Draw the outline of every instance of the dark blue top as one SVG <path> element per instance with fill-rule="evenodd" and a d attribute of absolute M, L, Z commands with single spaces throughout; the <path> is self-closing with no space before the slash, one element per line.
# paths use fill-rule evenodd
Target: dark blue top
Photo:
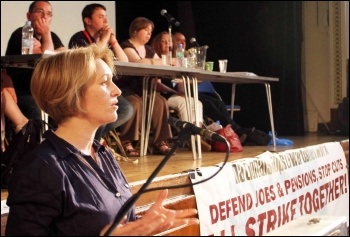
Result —
<path fill-rule="evenodd" d="M 88 236 L 92 235 L 98 236 L 103 227 L 112 222 L 121 207 L 132 195 L 125 177 L 115 159 L 105 147 L 95 140 L 93 146 L 101 160 L 98 165 L 91 156 L 83 154 L 73 146 L 57 136 L 51 129 L 44 134 L 45 139 L 42 143 L 26 156 L 21 159 L 16 166 L 9 184 L 7 204 L 10 208 L 5 235 L 37 235 L 46 236 L 67 235 L 71 236 L 82 235 Z M 128 221 L 135 221 L 135 212 L 133 208 L 128 214 Z"/>

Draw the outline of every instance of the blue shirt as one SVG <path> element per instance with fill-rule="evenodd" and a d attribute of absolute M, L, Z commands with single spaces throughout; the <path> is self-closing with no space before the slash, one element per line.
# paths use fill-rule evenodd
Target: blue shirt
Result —
<path fill-rule="evenodd" d="M 98 236 L 103 227 L 112 222 L 121 207 L 132 195 L 126 179 L 114 158 L 106 148 L 95 140 L 93 146 L 100 160 L 99 164 L 94 161 L 91 156 L 82 154 L 78 149 L 57 136 L 51 129 L 44 134 L 45 140 L 17 163 L 9 184 L 7 204 L 10 208 L 5 235 L 67 235 L 71 236 L 80 235 L 91 235 Z M 128 222 L 136 219 L 133 207 L 128 213 Z"/>

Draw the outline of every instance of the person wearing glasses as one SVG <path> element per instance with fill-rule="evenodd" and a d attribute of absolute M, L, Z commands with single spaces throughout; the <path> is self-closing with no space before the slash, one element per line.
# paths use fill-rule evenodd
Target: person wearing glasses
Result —
<path fill-rule="evenodd" d="M 33 54 L 41 54 L 45 52 L 45 50 L 54 51 L 60 51 L 66 49 L 60 39 L 55 33 L 50 31 L 50 26 L 53 15 L 51 4 L 47 1 L 35 1 L 30 4 L 29 9 L 26 15 L 27 20 L 30 20 L 34 29 L 34 41 Z M 30 87 L 30 83 L 33 69 L 15 68 L 8 68 L 7 71 L 8 75 L 12 78 L 15 90 L 16 90 L 18 101 L 18 105 L 24 115 L 30 119 L 41 119 L 41 112 L 31 96 Z M 18 27 L 12 34 L 9 39 L 5 55 L 21 55 L 22 31 L 22 27 Z"/>

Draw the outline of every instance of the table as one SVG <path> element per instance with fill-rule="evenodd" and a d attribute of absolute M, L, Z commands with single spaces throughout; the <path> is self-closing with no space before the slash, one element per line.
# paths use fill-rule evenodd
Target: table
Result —
<path fill-rule="evenodd" d="M 144 157 L 147 153 L 148 142 L 150 130 L 151 122 L 151 118 L 153 110 L 154 101 L 155 97 L 155 85 L 152 83 L 148 83 L 149 80 L 155 77 L 160 77 L 164 79 L 168 79 L 183 78 L 183 80 L 187 82 L 185 88 L 186 98 L 194 97 L 195 99 L 196 97 L 194 106 L 195 110 L 198 110 L 198 95 L 192 95 L 191 91 L 188 89 L 190 84 L 198 85 L 195 77 L 187 77 L 192 72 L 197 71 L 199 72 L 201 70 L 169 66 L 163 66 L 144 64 L 140 63 L 126 62 L 115 61 L 115 64 L 117 73 L 117 77 L 124 76 L 143 76 L 143 110 L 148 112 L 142 114 L 141 128 L 140 149 L 140 155 Z M 188 117 L 190 121 L 196 121 L 197 127 L 198 125 L 199 118 L 192 118 L 192 114 L 191 109 L 193 107 L 191 99 L 186 99 L 187 104 Z M 195 147 L 195 137 L 191 135 L 191 140 L 193 157 L 196 158 L 197 154 Z M 198 157 L 201 158 L 201 149 L 199 136 L 198 135 L 197 143 Z M 197 89 L 193 91 L 197 91 L 199 93 Z"/>
<path fill-rule="evenodd" d="M 125 62 L 115 61 L 117 76 L 121 76 L 125 75 L 132 76 L 142 76 L 143 78 L 144 91 L 143 96 L 143 111 L 146 111 L 147 103 L 149 103 L 148 109 L 148 115 L 152 114 L 155 95 L 155 86 L 151 83 L 149 87 L 148 80 L 154 77 L 159 77 L 171 79 L 180 79 L 184 80 L 186 98 L 193 97 L 195 102 L 194 105 L 191 104 L 191 100 L 187 99 L 187 108 L 190 121 L 196 121 L 197 127 L 198 125 L 199 118 L 191 118 L 192 114 L 190 111 L 193 106 L 197 111 L 198 103 L 198 90 L 197 86 L 198 80 L 204 81 L 206 80 L 214 82 L 228 83 L 232 84 L 231 109 L 231 114 L 233 110 L 235 95 L 235 88 L 236 84 L 260 83 L 265 85 L 268 105 L 273 142 L 273 146 L 276 146 L 276 141 L 273 116 L 271 92 L 269 83 L 274 82 L 278 82 L 279 78 L 257 76 L 253 76 L 243 73 L 231 72 L 223 73 L 212 71 L 180 67 L 166 66 L 151 65 L 139 63 Z M 31 55 L 17 55 L 1 56 L 1 67 L 33 68 L 43 55 L 39 54 L 33 54 Z M 141 134 L 141 144 L 140 155 L 143 156 L 147 155 L 148 140 L 150 128 L 150 120 L 147 121 L 146 113 L 143 113 L 142 117 Z M 194 136 L 191 136 L 192 150 L 194 159 L 201 159 L 202 157 L 200 143 L 200 139 L 197 139 L 197 143 L 198 157 L 194 145 L 195 143 Z M 43 121 L 47 120 L 47 114 L 43 113 Z M 150 93 L 151 96 L 146 96 Z"/>
<path fill-rule="evenodd" d="M 15 55 L 1 56 L 1 68 L 11 67 L 22 68 L 30 68 L 34 69 L 35 66 L 38 61 L 42 56 L 42 54 L 32 54 L 28 55 Z"/>
<path fill-rule="evenodd" d="M 184 81 L 186 98 L 193 96 L 196 103 L 198 100 L 198 91 L 197 84 L 198 80 L 226 83 L 232 83 L 231 110 L 234 106 L 235 90 L 236 84 L 259 83 L 265 85 L 272 133 L 273 145 L 276 146 L 272 104 L 271 92 L 269 83 L 274 82 L 278 82 L 279 78 L 269 77 L 255 76 L 240 72 L 231 72 L 223 73 L 212 71 L 208 71 L 197 69 L 168 66 L 163 66 L 126 62 L 122 62 L 116 61 L 115 64 L 117 70 L 118 76 L 128 75 L 129 76 L 144 76 L 144 93 L 143 101 L 147 102 L 147 93 L 149 92 L 154 95 L 154 86 L 148 87 L 148 80 L 153 77 L 159 77 L 173 79 L 181 79 Z M 149 130 L 150 122 L 146 123 L 145 112 L 142 119 L 141 134 L 141 149 L 140 154 L 144 156 L 147 151 Z M 148 114 L 151 115 L 153 109 L 152 106 L 152 97 L 151 95 L 148 102 L 150 103 Z M 198 159 L 201 159 L 200 141 L 197 138 L 198 152 Z M 196 159 L 195 149 L 191 149 L 194 153 L 194 159 Z M 193 85 L 193 91 L 190 90 L 190 85 Z M 197 111 L 197 106 L 195 102 L 194 106 Z M 192 113 L 188 112 L 190 118 Z M 187 100 L 189 104 L 192 100 Z M 191 109 L 191 104 L 187 107 Z M 198 117 L 194 120 L 198 122 Z M 191 144 L 194 144 L 193 139 Z M 144 109 L 146 106 L 144 102 Z"/>

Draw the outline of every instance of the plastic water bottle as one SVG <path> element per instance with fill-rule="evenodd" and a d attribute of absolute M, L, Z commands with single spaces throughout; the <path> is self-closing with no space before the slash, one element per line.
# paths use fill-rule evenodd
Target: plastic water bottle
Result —
<path fill-rule="evenodd" d="M 220 125 L 220 121 L 218 120 L 214 123 L 212 123 L 208 126 L 205 128 L 211 131 L 216 131 L 222 128 L 222 125 Z"/>
<path fill-rule="evenodd" d="M 221 124 L 220 125 L 220 120 L 217 120 L 216 122 L 218 130 L 219 129 L 223 128 Z"/>
<path fill-rule="evenodd" d="M 178 44 L 178 46 L 176 50 L 176 54 L 177 62 L 178 66 L 184 66 L 183 64 L 184 54 L 184 50 L 182 46 L 182 44 Z"/>
<path fill-rule="evenodd" d="M 22 29 L 22 55 L 32 54 L 33 52 L 33 40 L 34 30 L 32 26 L 31 25 L 31 21 L 26 21 L 26 22 L 23 28 Z"/>

